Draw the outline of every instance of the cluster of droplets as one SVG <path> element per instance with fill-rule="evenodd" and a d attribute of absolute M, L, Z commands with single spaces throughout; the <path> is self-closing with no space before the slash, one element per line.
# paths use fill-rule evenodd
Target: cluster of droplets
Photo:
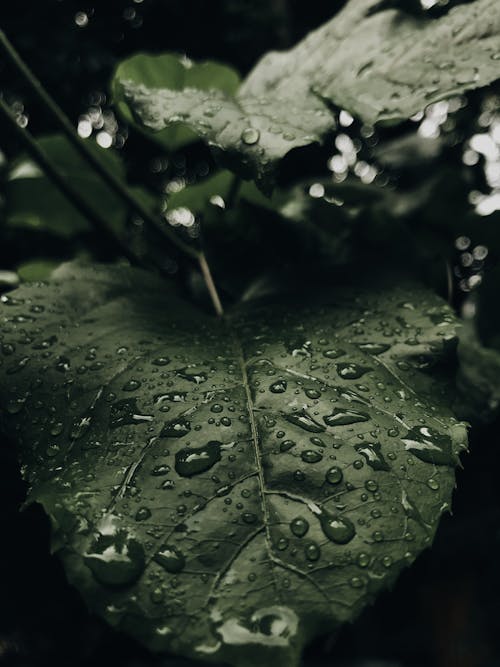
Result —
<path fill-rule="evenodd" d="M 490 190 L 486 193 L 474 190 L 469 194 L 469 200 L 479 215 L 488 216 L 500 209 L 500 128 L 499 99 L 497 95 L 488 95 L 483 102 L 481 112 L 477 120 L 478 130 L 466 143 L 464 147 L 463 161 L 467 166 L 474 167 L 482 163 L 486 180 Z M 500 64 L 500 51 L 497 58 Z"/>
<path fill-rule="evenodd" d="M 474 246 L 470 238 L 462 235 L 456 238 L 455 242 L 455 246 L 458 256 L 458 260 L 453 268 L 454 274 L 458 281 L 459 287 L 463 292 L 470 292 L 479 286 L 482 282 L 484 274 L 485 264 L 488 254 L 488 248 L 480 244 Z"/>
<path fill-rule="evenodd" d="M 127 129 L 120 126 L 112 109 L 106 105 L 107 97 L 105 93 L 101 91 L 92 91 L 88 97 L 88 101 L 89 105 L 86 111 L 79 116 L 77 127 L 77 131 L 80 137 L 87 139 L 93 135 L 98 146 L 105 149 L 112 148 L 122 148 L 127 138 Z"/>
<path fill-rule="evenodd" d="M 8 295 L 2 299 L 5 325 L 0 342 L 2 364 L 20 374 L 31 365 L 42 370 L 40 384 L 71 395 L 73 382 L 87 382 L 96 389 L 86 411 L 70 398 L 65 419 L 59 411 L 46 411 L 32 423 L 40 439 L 32 445 L 66 499 L 64 503 L 78 519 L 68 528 L 85 543 L 84 561 L 91 575 L 102 585 L 143 595 L 142 588 L 133 586 L 141 577 L 151 604 L 166 604 L 174 588 L 182 612 L 185 608 L 184 593 L 193 580 L 208 591 L 225 561 L 243 547 L 244 556 L 252 553 L 252 540 L 268 540 L 273 560 L 292 569 L 278 583 L 293 599 L 293 568 L 313 576 L 318 571 L 345 567 L 353 596 L 364 592 L 373 573 L 380 577 L 400 559 L 412 559 L 412 542 L 429 540 L 428 512 L 420 509 L 423 487 L 410 483 L 414 474 L 436 498 L 433 511 L 442 505 L 440 467 L 457 463 L 449 435 L 428 424 L 430 417 L 404 422 L 410 406 L 429 409 L 396 380 L 402 374 L 411 385 L 424 354 L 435 352 L 418 340 L 424 328 L 422 306 L 397 298 L 390 318 L 374 314 L 357 302 L 343 320 L 329 324 L 324 311 L 309 313 L 307 328 L 291 315 L 265 313 L 237 326 L 248 362 L 248 383 L 242 382 L 239 362 L 234 361 L 234 350 L 209 328 L 193 333 L 154 331 L 111 348 L 101 342 L 67 352 L 60 336 L 38 334 L 45 310 L 39 303 Z M 426 326 L 437 330 L 436 351 L 445 344 L 452 321 L 442 306 L 430 306 L 425 314 Z M 15 420 L 38 412 L 31 396 L 21 392 L 11 397 L 7 410 Z M 254 589 L 264 576 L 258 563 L 244 576 Z M 104 488 L 112 491 L 105 499 L 106 511 L 96 510 L 94 496 Z M 130 368 L 104 387 L 99 380 L 126 366 Z M 20 330 L 37 332 L 36 340 L 21 344 Z M 202 353 L 205 344 L 214 352 Z M 410 491 L 402 494 L 403 481 Z M 404 546 L 394 550 L 395 540 Z"/>

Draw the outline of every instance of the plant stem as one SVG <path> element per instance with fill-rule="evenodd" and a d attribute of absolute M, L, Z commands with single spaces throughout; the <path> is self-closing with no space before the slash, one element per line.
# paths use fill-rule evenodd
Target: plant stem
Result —
<path fill-rule="evenodd" d="M 200 251 L 198 258 L 199 265 L 214 307 L 216 314 L 220 317 L 224 316 L 224 312 L 209 266 L 204 253 Z"/>
<path fill-rule="evenodd" d="M 4 100 L 0 97 L 0 115 L 10 127 L 13 133 L 29 154 L 47 176 L 63 194 L 92 224 L 102 234 L 114 245 L 118 245 L 124 256 L 133 264 L 142 264 L 142 260 L 132 252 L 125 242 L 110 228 L 105 219 L 88 205 L 86 201 L 57 168 L 51 162 L 32 136 L 27 130 L 20 127 Z"/>
<path fill-rule="evenodd" d="M 238 176 L 234 175 L 232 180 L 230 188 L 228 194 L 226 198 L 226 204 L 227 208 L 231 209 L 235 207 L 237 200 L 238 195 L 242 184 L 242 179 Z"/>
<path fill-rule="evenodd" d="M 196 250 L 188 244 L 179 239 L 173 230 L 166 226 L 158 219 L 140 202 L 134 197 L 115 174 L 108 170 L 89 149 L 85 141 L 77 133 L 71 122 L 64 112 L 50 95 L 28 67 L 2 30 L 0 30 L 0 47 L 13 65 L 39 100 L 43 107 L 48 110 L 53 117 L 63 133 L 80 154 L 104 180 L 108 186 L 140 216 L 146 221 L 153 226 L 164 236 L 184 253 L 195 259 L 197 255 Z"/>
<path fill-rule="evenodd" d="M 448 302 L 451 306 L 453 304 L 454 292 L 454 284 L 452 266 L 450 260 L 446 260 L 446 266 L 447 288 L 447 296 Z"/>
<path fill-rule="evenodd" d="M 182 252 L 192 259 L 198 261 L 201 270 L 216 313 L 221 316 L 222 310 L 221 303 L 204 254 L 184 241 L 166 224 L 149 211 L 141 202 L 137 200 L 117 177 L 101 163 L 89 149 L 85 142 L 77 133 L 70 120 L 32 72 L 2 30 L 0 30 L 0 48 L 36 96 L 44 108 L 50 112 L 61 130 L 70 142 L 101 177 L 108 186 L 142 218 Z M 67 192 L 67 183 L 63 180 Z M 95 212 L 92 215 L 95 220 Z M 131 251 L 127 250 L 127 256 Z"/>

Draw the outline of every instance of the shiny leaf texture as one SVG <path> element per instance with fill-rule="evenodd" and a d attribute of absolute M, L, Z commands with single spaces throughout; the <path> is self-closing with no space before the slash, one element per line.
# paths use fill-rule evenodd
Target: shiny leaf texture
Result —
<path fill-rule="evenodd" d="M 500 77 L 500 6 L 496 0 L 475 0 L 453 8 L 441 18 L 416 17 L 400 9 L 379 9 L 380 0 L 350 0 L 345 7 L 330 21 L 311 34 L 290 51 L 266 54 L 243 84 L 242 94 L 260 95 L 272 91 L 277 96 L 285 95 L 285 91 L 292 90 L 294 96 L 316 95 L 349 111 L 368 124 L 405 120 L 428 105 L 446 97 L 487 85 Z"/>
<path fill-rule="evenodd" d="M 383 9 L 381 0 L 351 0 L 333 19 L 309 35 L 290 51 L 269 53 L 260 61 L 234 96 L 221 89 L 202 90 L 193 83 L 181 88 L 168 82 L 160 86 L 134 76 L 127 78 L 127 60 L 112 84 L 121 91 L 120 104 L 127 104 L 147 128 L 159 133 L 174 123 L 182 122 L 213 147 L 229 167 L 265 183 L 272 174 L 278 161 L 293 149 L 321 140 L 335 125 L 331 105 L 346 109 L 366 123 L 394 122 L 406 119 L 430 104 L 447 97 L 489 84 L 500 77 L 500 6 L 497 0 L 476 0 L 451 9 L 446 15 L 438 19 L 408 14 L 402 9 Z"/>
<path fill-rule="evenodd" d="M 112 94 L 116 107 L 124 119 L 140 130 L 144 129 L 142 124 L 135 121 L 135 117 L 124 93 L 130 87 L 137 86 L 155 90 L 166 89 L 174 91 L 182 91 L 188 89 L 203 91 L 217 90 L 224 94 L 231 95 L 237 91 L 240 83 L 239 74 L 230 67 L 214 62 L 195 63 L 188 58 L 171 54 L 154 55 L 148 54 L 137 54 L 123 61 L 118 65 L 112 80 Z M 176 120 L 173 116 L 168 125 L 153 137 L 167 151 L 177 150 L 197 140 L 197 135 L 181 117 Z"/>
<path fill-rule="evenodd" d="M 116 99 L 140 120 L 143 126 L 151 131 L 150 136 L 164 146 L 163 133 L 173 126 L 187 127 L 212 147 L 216 155 L 225 165 L 243 176 L 265 182 L 274 170 L 276 163 L 291 150 L 320 140 L 334 124 L 333 115 L 316 96 L 304 98 L 293 96 L 293 103 L 271 95 L 257 96 L 253 94 L 229 94 L 215 84 L 211 87 L 189 84 L 180 89 L 173 83 L 158 87 L 152 86 L 136 77 L 129 77 L 129 61 L 124 61 L 117 71 L 112 84 Z M 155 66 L 157 57 L 141 54 L 140 58 L 148 64 L 143 67 L 149 69 Z M 194 67 L 204 67 L 202 62 Z M 285 102 L 286 114 L 282 113 Z"/>
<path fill-rule="evenodd" d="M 50 284 L 27 285 L 2 297 L 0 388 L 3 429 L 18 441 L 23 473 L 29 484 L 29 501 L 41 503 L 53 523 L 53 549 L 62 557 L 69 580 L 80 590 L 89 606 L 114 626 L 129 632 L 153 649 L 237 665 L 297 664 L 305 642 L 352 619 L 431 542 L 441 513 L 449 510 L 459 452 L 466 446 L 466 431 L 448 409 L 456 348 L 455 321 L 446 303 L 417 286 L 332 293 L 318 303 L 273 305 L 249 303 L 221 321 L 205 316 L 170 294 L 158 279 L 128 268 L 65 266 L 57 270 Z"/>

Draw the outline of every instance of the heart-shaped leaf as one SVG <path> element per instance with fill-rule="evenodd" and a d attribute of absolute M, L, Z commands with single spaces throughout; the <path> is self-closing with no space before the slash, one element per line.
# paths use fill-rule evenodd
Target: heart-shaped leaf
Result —
<path fill-rule="evenodd" d="M 165 292 L 163 283 L 139 271 L 122 268 L 83 268 L 71 265 L 58 270 L 49 284 L 28 285 L 2 297 L 0 389 L 3 427 L 18 440 L 24 476 L 29 482 L 29 501 L 41 503 L 53 523 L 53 549 L 61 555 L 69 578 L 92 608 L 113 625 L 136 636 L 153 649 L 240 665 L 297 664 L 304 642 L 351 619 L 431 542 L 441 513 L 450 507 L 455 465 L 467 439 L 464 426 L 456 422 L 448 408 L 456 339 L 454 319 L 446 303 L 416 286 L 332 293 L 321 304 L 248 305 L 222 322 L 203 315 Z"/>
<path fill-rule="evenodd" d="M 122 109 L 132 109 L 147 129 L 162 133 L 174 123 L 182 122 L 217 150 L 227 165 L 244 175 L 265 182 L 272 173 L 277 162 L 291 150 L 321 140 L 334 126 L 334 116 L 330 110 L 332 104 L 348 110 L 367 123 L 394 122 L 408 118 L 431 103 L 490 83 L 500 77 L 500 4 L 495 0 L 475 0 L 454 8 L 441 18 L 416 17 L 397 9 L 383 9 L 381 0 L 351 0 L 333 19 L 308 36 L 290 51 L 267 54 L 257 65 L 235 94 L 229 94 L 216 85 L 210 90 L 188 81 L 182 86 L 166 77 L 129 76 L 130 60 L 122 63 L 112 84 Z M 141 56 L 142 71 L 149 71 L 156 63 L 151 56 Z"/>

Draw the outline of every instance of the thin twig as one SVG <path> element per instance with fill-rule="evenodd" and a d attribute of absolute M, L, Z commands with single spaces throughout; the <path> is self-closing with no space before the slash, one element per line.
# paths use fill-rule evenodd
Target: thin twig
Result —
<path fill-rule="evenodd" d="M 27 130 L 20 127 L 6 103 L 0 97 L 0 114 L 9 126 L 19 142 L 47 176 L 62 193 L 89 221 L 103 235 L 114 245 L 118 245 L 124 256 L 133 264 L 143 264 L 141 258 L 136 255 L 121 238 L 108 224 L 105 218 L 87 204 L 86 200 L 81 196 L 79 192 L 52 163 L 33 137 Z"/>
<path fill-rule="evenodd" d="M 198 258 L 199 265 L 214 307 L 216 314 L 220 317 L 224 316 L 224 312 L 209 266 L 204 253 L 200 251 Z"/>

